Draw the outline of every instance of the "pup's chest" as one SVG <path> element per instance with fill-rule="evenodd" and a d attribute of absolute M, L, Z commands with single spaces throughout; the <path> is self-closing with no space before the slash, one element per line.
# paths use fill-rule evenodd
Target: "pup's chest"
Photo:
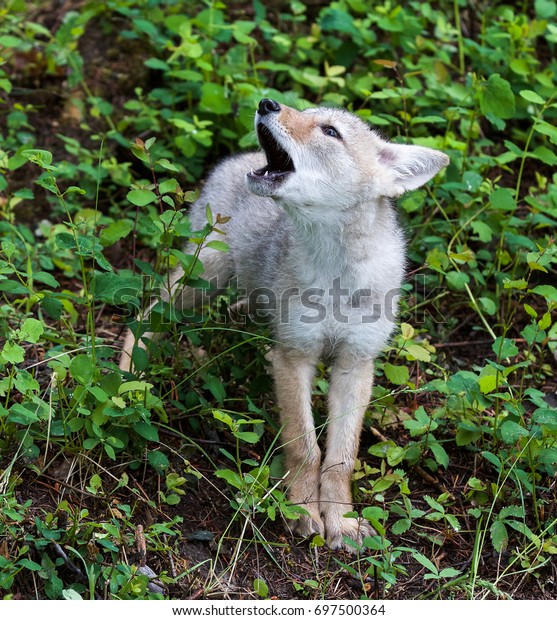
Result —
<path fill-rule="evenodd" d="M 350 261 L 335 260 L 334 256 L 319 264 L 309 262 L 300 264 L 297 270 L 296 279 L 301 292 L 313 291 L 316 296 L 320 296 L 323 303 L 332 308 L 339 303 L 348 308 L 353 306 L 356 311 L 362 304 L 372 300 L 379 301 L 390 289 L 399 289 L 403 274 L 403 256 L 386 255 L 367 257 Z"/>
<path fill-rule="evenodd" d="M 357 265 L 357 269 L 350 269 L 313 272 L 308 268 L 299 273 L 298 286 L 284 288 L 280 300 L 275 327 L 279 340 L 292 347 L 326 353 L 333 353 L 341 347 L 348 346 L 354 353 L 363 356 L 376 356 L 388 339 L 396 323 L 398 299 L 402 275 L 402 260 L 399 265 L 385 270 L 375 261 Z"/>

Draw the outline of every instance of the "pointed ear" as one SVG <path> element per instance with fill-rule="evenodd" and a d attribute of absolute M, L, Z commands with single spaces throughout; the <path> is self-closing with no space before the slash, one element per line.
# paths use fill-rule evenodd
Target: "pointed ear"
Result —
<path fill-rule="evenodd" d="M 379 151 L 379 162 L 391 172 L 394 183 L 386 195 L 391 196 L 398 196 L 406 191 L 416 189 L 435 176 L 440 170 L 448 165 L 450 160 L 446 154 L 436 150 L 420 146 L 396 144 L 384 142 Z"/>

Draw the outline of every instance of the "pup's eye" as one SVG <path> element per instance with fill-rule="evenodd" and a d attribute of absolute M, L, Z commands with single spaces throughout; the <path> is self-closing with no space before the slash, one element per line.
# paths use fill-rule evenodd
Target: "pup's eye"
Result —
<path fill-rule="evenodd" d="M 334 127 L 330 126 L 322 126 L 321 128 L 324 134 L 330 137 L 338 139 L 342 139 L 340 134 Z"/>

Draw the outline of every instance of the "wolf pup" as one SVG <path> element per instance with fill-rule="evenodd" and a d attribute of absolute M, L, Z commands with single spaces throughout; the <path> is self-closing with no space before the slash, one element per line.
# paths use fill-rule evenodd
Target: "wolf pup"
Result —
<path fill-rule="evenodd" d="M 301 112 L 269 99 L 262 99 L 255 116 L 255 126 L 262 153 L 246 153 L 232 157 L 215 168 L 191 213 L 192 226 L 200 228 L 205 224 L 205 208 L 208 203 L 213 212 L 231 218 L 223 226 L 230 252 L 224 253 L 208 247 L 200 252 L 205 277 L 222 289 L 235 276 L 240 290 L 246 290 L 246 304 L 268 314 L 276 344 L 272 356 L 272 369 L 283 430 L 281 435 L 286 458 L 286 479 L 290 501 L 305 508 L 308 513 L 292 524 L 303 537 L 317 532 L 325 537 L 331 549 L 348 548 L 344 536 L 358 542 L 373 531 L 366 521 L 344 516 L 352 510 L 351 481 L 364 414 L 370 398 L 374 372 L 374 360 L 386 343 L 395 325 L 398 290 L 404 274 L 405 243 L 390 200 L 423 185 L 450 162 L 446 154 L 420 146 L 395 144 L 384 141 L 367 124 L 346 110 L 322 108 L 308 109 Z M 312 414 L 312 384 L 316 366 L 321 357 L 332 363 L 329 392 L 326 452 L 322 460 Z M 195 306 L 195 290 L 179 286 L 183 271 L 174 271 L 166 298 L 183 307 Z M 128 332 L 119 367 L 129 371 L 134 346 L 146 347 Z M 223 237 L 213 232 L 209 239 Z"/>

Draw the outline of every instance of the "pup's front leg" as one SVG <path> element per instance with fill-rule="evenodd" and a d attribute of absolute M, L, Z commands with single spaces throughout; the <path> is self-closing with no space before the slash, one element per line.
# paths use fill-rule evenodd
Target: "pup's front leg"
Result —
<path fill-rule="evenodd" d="M 273 369 L 277 398 L 283 427 L 281 435 L 286 458 L 288 496 L 290 501 L 305 508 L 309 514 L 303 516 L 294 522 L 294 528 L 301 536 L 308 536 L 314 533 L 324 534 L 324 526 L 320 515 L 319 494 L 320 465 L 321 457 L 314 426 L 311 402 L 313 380 L 317 357 L 277 346 L 272 355 Z"/>
<path fill-rule="evenodd" d="M 328 545 L 333 549 L 345 548 L 352 551 L 343 541 L 344 535 L 360 544 L 364 536 L 374 533 L 368 523 L 360 519 L 343 516 L 352 510 L 351 479 L 357 454 L 364 413 L 369 402 L 373 380 L 373 360 L 354 360 L 348 355 L 341 354 L 335 361 L 332 370 L 329 391 L 329 417 L 327 435 L 327 450 L 322 468 L 320 496 L 320 505 L 325 527 Z"/>

